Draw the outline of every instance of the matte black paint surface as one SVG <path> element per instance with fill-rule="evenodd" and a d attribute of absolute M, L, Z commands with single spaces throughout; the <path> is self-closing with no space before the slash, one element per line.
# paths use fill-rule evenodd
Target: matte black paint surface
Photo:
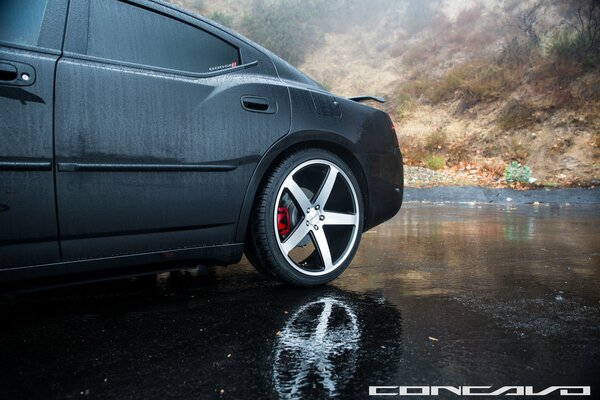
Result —
<path fill-rule="evenodd" d="M 95 17 L 86 0 L 71 1 L 65 28 L 66 0 L 50 0 L 37 47 L 27 48 L 1 43 L 0 60 L 33 67 L 36 81 L 28 87 L 0 83 L 0 103 L 2 107 L 0 157 L 0 280 L 107 267 L 112 256 L 115 267 L 128 263 L 161 262 L 167 253 L 176 254 L 176 260 L 201 260 L 224 264 L 239 261 L 253 202 L 262 179 L 277 160 L 296 148 L 320 146 L 336 153 L 351 166 L 360 183 L 366 207 L 365 227 L 370 228 L 395 215 L 402 202 L 402 161 L 387 114 L 326 92 L 309 78 L 263 48 L 211 23 L 165 4 L 144 0 L 127 1 L 129 7 L 140 7 L 216 35 L 239 49 L 242 66 L 211 72 L 174 70 L 89 56 L 89 21 Z"/>
<path fill-rule="evenodd" d="M 476 386 L 532 385 L 537 389 L 557 385 L 591 385 L 594 397 L 598 391 L 600 344 L 600 209 L 547 206 L 457 206 L 408 204 L 395 219 L 367 234 L 353 264 L 332 286 L 302 291 L 264 281 L 245 261 L 235 267 L 195 270 L 72 287 L 0 295 L 0 383 L 3 398 L 50 399 L 84 397 L 95 399 L 145 398 L 236 399 L 266 399 L 289 398 L 294 391 L 306 399 L 366 399 L 369 385 L 416 386 L 431 385 Z"/>

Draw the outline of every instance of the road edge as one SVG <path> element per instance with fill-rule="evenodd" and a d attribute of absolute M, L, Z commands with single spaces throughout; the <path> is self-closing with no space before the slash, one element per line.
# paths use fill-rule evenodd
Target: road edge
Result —
<path fill-rule="evenodd" d="M 522 205 L 527 204 L 553 204 L 564 205 L 568 204 L 591 205 L 600 205 L 600 189 L 571 188 L 567 189 L 542 189 L 530 190 L 496 189 L 477 187 L 435 187 L 431 188 L 404 188 L 404 203 L 463 203 L 508 204 Z"/>

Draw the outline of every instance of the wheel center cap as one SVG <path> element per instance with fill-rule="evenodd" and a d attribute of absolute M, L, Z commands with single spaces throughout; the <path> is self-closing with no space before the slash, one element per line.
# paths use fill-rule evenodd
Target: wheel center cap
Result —
<path fill-rule="evenodd" d="M 323 215 L 321 209 L 317 210 L 316 208 L 311 208 L 308 213 L 307 212 L 306 218 L 309 223 L 313 228 L 322 225 L 323 218 L 322 215 Z"/>

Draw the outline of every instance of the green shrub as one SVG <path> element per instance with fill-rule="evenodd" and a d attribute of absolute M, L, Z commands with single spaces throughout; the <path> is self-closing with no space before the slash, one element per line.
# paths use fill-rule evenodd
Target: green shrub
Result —
<path fill-rule="evenodd" d="M 595 50 L 595 46 L 588 36 L 580 32 L 567 29 L 560 29 L 552 32 L 542 43 L 543 49 L 543 54 L 558 62 L 567 61 L 571 62 L 576 61 L 592 66 L 598 66 L 599 52 Z"/>
<path fill-rule="evenodd" d="M 568 29 L 560 29 L 555 31 L 554 31 L 543 40 L 542 47 L 544 56 L 555 56 L 560 58 L 571 56 L 578 46 L 578 34 Z"/>
<path fill-rule="evenodd" d="M 445 167 L 445 160 L 442 156 L 436 155 L 428 155 L 426 159 L 426 164 L 429 169 L 435 170 L 439 170 Z"/>
<path fill-rule="evenodd" d="M 505 179 L 507 183 L 513 183 L 517 182 L 524 183 L 530 183 L 531 177 L 531 169 L 527 166 L 525 166 L 515 161 L 512 162 L 512 163 L 506 166 L 504 174 Z"/>

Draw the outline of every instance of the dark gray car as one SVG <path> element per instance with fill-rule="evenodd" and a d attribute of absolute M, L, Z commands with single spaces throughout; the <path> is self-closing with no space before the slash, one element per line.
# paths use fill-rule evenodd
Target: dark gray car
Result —
<path fill-rule="evenodd" d="M 6 281 L 138 265 L 188 265 L 196 263 L 227 264 L 238 262 L 244 251 L 256 268 L 292 284 L 315 285 L 333 280 L 348 266 L 359 244 L 362 233 L 396 214 L 401 205 L 403 180 L 401 156 L 391 119 L 383 112 L 351 100 L 334 96 L 269 51 L 210 21 L 161 2 L 145 0 L 1 0 L 0 5 L 0 280 Z"/>

